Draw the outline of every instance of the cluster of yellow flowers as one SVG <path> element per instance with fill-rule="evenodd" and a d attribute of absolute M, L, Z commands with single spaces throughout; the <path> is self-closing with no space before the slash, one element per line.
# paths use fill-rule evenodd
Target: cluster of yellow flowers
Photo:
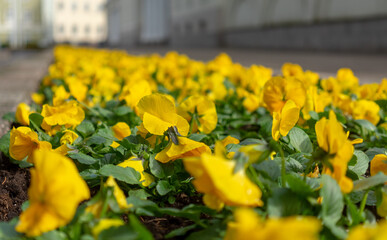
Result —
<path fill-rule="evenodd" d="M 262 108 L 272 117 L 271 136 L 274 144 L 282 141 L 296 125 L 309 129 L 307 122 L 313 118 L 312 113 L 323 113 L 330 109 L 328 114 L 316 120 L 313 131 L 318 147 L 323 153 L 321 173 L 331 176 L 337 183 L 343 194 L 350 193 L 354 187 L 352 179 L 347 176 L 348 165 L 354 154 L 354 145 L 362 140 L 352 141 L 332 109 L 338 109 L 349 119 L 363 119 L 383 127 L 385 119 L 380 118 L 380 106 L 374 101 L 387 99 L 387 78 L 380 83 L 359 85 L 359 81 L 350 69 L 340 69 L 335 77 L 321 79 L 317 73 L 303 70 L 299 65 L 287 63 L 282 66 L 282 76 L 273 76 L 272 69 L 255 65 L 248 68 L 234 62 L 224 53 L 207 63 L 191 60 L 186 56 L 171 52 L 162 57 L 158 55 L 144 56 L 132 56 L 122 51 L 99 50 L 61 46 L 55 48 L 55 59 L 42 83 L 42 90 L 33 94 L 34 109 L 22 102 L 17 108 L 15 118 L 22 126 L 11 129 L 9 151 L 11 158 L 21 161 L 25 160 L 34 165 L 31 171 L 31 185 L 28 192 L 31 205 L 21 214 L 16 230 L 33 237 L 70 223 L 79 203 L 91 197 L 86 182 L 80 177 L 74 162 L 65 155 L 80 151 L 76 146 L 77 139 L 82 139 L 83 148 L 88 140 L 76 128 L 85 120 L 92 119 L 97 108 L 108 108 L 111 101 L 121 102 L 127 106 L 138 119 L 139 124 L 111 119 L 112 124 L 93 119 L 100 126 L 105 126 L 112 134 L 107 149 L 120 149 L 128 136 L 137 136 L 147 141 L 156 161 L 164 164 L 183 159 L 184 168 L 194 179 L 192 183 L 198 193 L 202 193 L 204 205 L 219 212 L 227 206 L 234 210 L 234 221 L 229 221 L 225 239 L 317 239 L 322 228 L 322 222 L 314 216 L 300 216 L 264 219 L 256 214 L 253 209 L 264 206 L 263 188 L 247 172 L 248 166 L 259 162 L 264 151 L 261 144 L 246 145 L 231 151 L 229 146 L 238 145 L 241 139 L 229 136 L 215 139 L 214 144 L 207 144 L 189 137 L 194 134 L 210 135 L 218 126 L 220 117 L 216 107 L 232 98 L 233 104 L 243 106 L 243 111 L 252 114 Z M 149 172 L 148 158 L 133 154 L 114 165 L 123 168 L 133 168 L 139 175 L 142 188 L 147 189 L 158 179 Z M 87 204 L 86 211 L 102 221 L 93 231 L 95 237 L 104 229 L 125 224 L 119 219 L 102 219 L 107 208 L 101 199 Z M 129 211 L 131 206 L 114 178 L 110 176 L 103 186 L 112 188 L 114 197 L 121 211 Z M 381 172 L 387 173 L 386 155 L 380 153 L 371 162 L 371 176 Z M 365 232 L 386 232 L 381 225 L 376 228 L 358 227 L 351 231 L 348 239 L 354 239 Z M 387 216 L 387 193 L 378 208 L 379 216 Z M 283 155 L 275 149 L 270 149 L 268 158 Z M 308 177 L 319 177 L 318 165 L 315 172 L 309 173 Z M 41 120 L 31 123 L 31 115 Z"/>

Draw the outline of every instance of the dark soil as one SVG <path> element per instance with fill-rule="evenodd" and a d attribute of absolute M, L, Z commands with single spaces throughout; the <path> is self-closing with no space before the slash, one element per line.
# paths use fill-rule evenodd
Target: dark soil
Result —
<path fill-rule="evenodd" d="M 194 223 L 193 221 L 183 218 L 166 215 L 162 217 L 155 217 L 141 216 L 140 219 L 147 228 L 152 234 L 156 240 L 165 239 L 165 235 L 166 235 L 172 231 L 183 227 L 188 226 Z M 202 196 L 189 196 L 183 193 L 176 195 L 176 201 L 172 204 L 166 204 L 165 208 L 166 207 L 181 209 L 186 206 L 190 204 L 202 204 Z M 183 239 L 187 236 L 183 236 L 182 237 L 178 237 L 168 238 L 172 240 L 177 239 Z M 205 219 L 207 216 L 202 215 Z"/>
<path fill-rule="evenodd" d="M 27 192 L 30 180 L 30 174 L 28 170 L 19 168 L 17 165 L 10 163 L 8 158 L 1 153 L 0 154 L 0 221 L 8 221 L 15 217 L 20 215 L 21 211 L 21 207 L 22 203 L 28 199 Z"/>

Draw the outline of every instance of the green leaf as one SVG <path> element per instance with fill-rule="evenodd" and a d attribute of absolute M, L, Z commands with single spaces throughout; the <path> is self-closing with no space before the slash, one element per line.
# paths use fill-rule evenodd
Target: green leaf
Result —
<path fill-rule="evenodd" d="M 136 189 L 134 190 L 129 190 L 128 196 L 132 196 L 136 197 L 140 199 L 144 199 L 146 200 L 150 195 L 151 197 L 151 195 L 147 193 L 144 189 Z"/>
<path fill-rule="evenodd" d="M 322 208 L 320 214 L 324 224 L 330 224 L 335 225 L 341 217 L 344 207 L 343 196 L 340 187 L 334 179 L 328 175 L 322 174 L 322 187 L 320 193 L 321 198 L 322 196 Z"/>
<path fill-rule="evenodd" d="M 12 122 L 16 122 L 15 112 L 9 112 L 5 114 L 2 116 L 2 119 L 8 121 Z"/>
<path fill-rule="evenodd" d="M 158 161 L 154 158 L 155 156 L 155 154 L 151 154 L 153 155 L 150 155 L 149 164 L 150 170 L 153 175 L 159 178 L 164 178 L 173 174 L 174 169 L 173 164 L 169 163 L 164 164 Z"/>
<path fill-rule="evenodd" d="M 131 108 L 127 106 L 121 106 L 116 108 L 112 111 L 118 116 L 123 116 L 131 112 L 132 112 Z"/>
<path fill-rule="evenodd" d="M 15 231 L 16 221 L 13 221 L 9 222 L 0 222 L 0 239 L 5 240 L 17 240 L 22 239 L 22 237 L 23 235 Z"/>
<path fill-rule="evenodd" d="M 146 240 L 152 240 L 153 238 L 152 234 L 148 231 L 148 230 L 138 219 L 134 214 L 130 214 L 129 217 L 129 223 L 133 230 L 136 231 L 137 235 L 137 239 Z"/>
<path fill-rule="evenodd" d="M 94 158 L 83 153 L 79 152 L 80 153 L 69 153 L 68 155 L 71 159 L 75 159 L 76 160 L 80 163 L 82 164 L 89 165 L 96 163 L 98 160 Z"/>
<path fill-rule="evenodd" d="M 253 164 L 253 167 L 259 172 L 266 177 L 268 177 L 274 181 L 276 181 L 281 174 L 281 170 L 277 162 L 271 160 L 267 160 L 257 164 Z"/>
<path fill-rule="evenodd" d="M 275 190 L 274 188 L 272 195 L 268 200 L 267 205 L 267 209 L 269 216 L 274 217 L 281 217 L 286 216 L 297 215 L 301 213 L 301 210 L 304 204 L 305 204 L 298 196 L 288 189 L 282 188 L 276 188 Z"/>
<path fill-rule="evenodd" d="M 173 230 L 167 234 L 165 236 L 166 239 L 176 237 L 185 235 L 188 231 L 195 229 L 197 227 L 196 224 L 194 224 L 187 226 L 178 228 L 178 229 Z"/>
<path fill-rule="evenodd" d="M 95 128 L 92 122 L 87 120 L 84 120 L 81 124 L 76 127 L 76 131 L 78 131 L 84 138 L 94 133 L 95 132 Z"/>
<path fill-rule="evenodd" d="M 174 187 L 170 185 L 168 181 L 164 180 L 162 180 L 158 182 L 156 186 L 156 189 L 161 196 L 165 195 L 169 192 L 175 189 L 174 188 Z"/>
<path fill-rule="evenodd" d="M 124 226 L 115 227 L 111 227 L 102 231 L 98 236 L 97 240 L 138 240 L 141 238 L 138 238 L 138 233 L 127 225 L 122 225 Z"/>
<path fill-rule="evenodd" d="M 368 189 L 384 183 L 387 182 L 387 176 L 381 172 L 379 172 L 379 173 L 371 177 L 364 179 L 355 181 L 354 184 L 353 191 L 359 191 Z"/>
<path fill-rule="evenodd" d="M 10 138 L 10 132 L 7 133 L 0 138 L 0 151 L 6 155 L 7 156 L 9 156 L 9 152 Z"/>
<path fill-rule="evenodd" d="M 350 226 L 354 226 L 360 223 L 364 220 L 355 204 L 351 201 L 350 197 L 348 195 L 344 197 L 346 198 L 345 199 L 347 204 L 347 213 L 348 219 L 350 222 Z"/>
<path fill-rule="evenodd" d="M 372 124 L 372 123 L 367 120 L 363 119 L 357 119 L 359 120 L 354 120 L 354 122 L 362 128 L 362 132 L 364 133 L 365 132 L 374 132 L 376 130 L 376 126 Z"/>
<path fill-rule="evenodd" d="M 99 171 L 100 174 L 107 177 L 112 176 L 116 179 L 123 182 L 130 184 L 139 184 L 140 175 L 137 171 L 132 168 L 128 167 L 124 168 L 122 167 L 109 164 L 107 164 L 102 167 Z"/>
<path fill-rule="evenodd" d="M 308 153 L 312 153 L 313 149 L 313 147 L 308 135 L 301 129 L 296 127 L 295 127 L 291 129 L 288 135 L 290 139 L 290 143 L 294 148 L 300 152 Z"/>
<path fill-rule="evenodd" d="M 290 175 L 286 175 L 285 178 L 286 183 L 291 190 L 296 193 L 303 196 L 308 196 L 312 194 L 313 194 L 313 189 L 304 181 L 303 181 L 302 177 L 296 174 L 288 174 Z"/>
<path fill-rule="evenodd" d="M 31 113 L 29 116 L 30 124 L 32 124 L 36 129 L 40 129 L 40 127 L 44 118 L 41 114 L 37 113 Z"/>
<path fill-rule="evenodd" d="M 371 148 L 366 151 L 365 153 L 368 157 L 370 161 L 374 158 L 375 155 L 382 154 L 386 154 L 386 149 L 384 148 L 378 148 L 374 147 L 376 148 Z"/>
<path fill-rule="evenodd" d="M 35 239 L 38 240 L 53 240 L 51 239 L 60 240 L 66 240 L 68 239 L 65 233 L 60 231 L 55 230 L 47 232 L 40 236 Z"/>
<path fill-rule="evenodd" d="M 355 150 L 354 153 L 357 159 L 356 164 L 353 166 L 348 166 L 348 168 L 354 172 L 359 176 L 364 175 L 366 172 L 368 168 L 369 164 L 369 159 L 367 155 L 363 152 L 359 150 Z"/>
<path fill-rule="evenodd" d="M 189 139 L 200 142 L 200 141 L 206 137 L 208 136 L 205 134 L 201 134 L 193 133 L 195 134 L 191 134 L 189 137 Z"/>

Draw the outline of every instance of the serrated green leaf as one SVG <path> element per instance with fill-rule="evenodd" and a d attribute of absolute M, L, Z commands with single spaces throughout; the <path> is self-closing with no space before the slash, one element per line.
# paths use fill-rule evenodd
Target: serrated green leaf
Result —
<path fill-rule="evenodd" d="M 322 177 L 322 187 L 320 193 L 321 198 L 322 196 L 322 208 L 320 214 L 323 220 L 324 224 L 330 224 L 335 225 L 341 217 L 344 207 L 343 196 L 340 187 L 337 183 L 331 176 L 323 174 Z"/>
<path fill-rule="evenodd" d="M 137 171 L 132 168 L 128 167 L 124 168 L 122 167 L 109 164 L 107 164 L 102 167 L 99 171 L 100 174 L 107 177 L 112 176 L 116 179 L 123 182 L 130 184 L 139 184 L 140 175 Z"/>
<path fill-rule="evenodd" d="M 301 129 L 296 127 L 295 127 L 291 129 L 288 135 L 290 140 L 290 143 L 297 151 L 307 153 L 312 153 L 313 149 L 313 147 L 308 135 Z"/>
<path fill-rule="evenodd" d="M 90 156 L 80 152 L 78 153 L 69 153 L 68 155 L 71 159 L 75 159 L 76 160 L 80 163 L 82 164 L 89 165 L 96 163 L 98 160 Z"/>
<path fill-rule="evenodd" d="M 368 189 L 384 183 L 387 182 L 387 176 L 381 172 L 379 172 L 379 173 L 373 176 L 368 178 L 355 181 L 354 180 L 354 184 L 353 191 L 359 191 Z"/>

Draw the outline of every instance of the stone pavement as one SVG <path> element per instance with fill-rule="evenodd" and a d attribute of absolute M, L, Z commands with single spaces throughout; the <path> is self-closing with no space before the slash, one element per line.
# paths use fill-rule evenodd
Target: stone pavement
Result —
<path fill-rule="evenodd" d="M 16 106 L 21 102 L 30 103 L 30 94 L 37 89 L 42 78 L 46 73 L 49 65 L 53 58 L 52 49 L 49 49 L 41 51 L 34 51 L 16 52 L 8 54 L 1 54 L 0 57 L 0 137 L 10 129 L 10 123 L 1 119 L 4 114 L 16 110 Z"/>

